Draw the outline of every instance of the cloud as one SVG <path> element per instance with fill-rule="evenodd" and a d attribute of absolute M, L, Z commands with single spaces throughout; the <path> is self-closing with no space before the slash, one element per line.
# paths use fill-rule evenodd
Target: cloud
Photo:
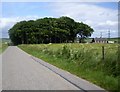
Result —
<path fill-rule="evenodd" d="M 1 23 L 0 28 L 1 29 L 2 29 L 6 27 L 6 26 L 10 26 L 17 21 L 15 20 L 17 19 L 9 18 L 1 18 L 0 21 L 0 25 Z"/>
<path fill-rule="evenodd" d="M 101 23 L 99 23 L 99 26 L 114 26 L 118 24 L 118 22 L 116 21 L 112 21 L 108 20 L 108 21 Z"/>
<path fill-rule="evenodd" d="M 0 25 L 1 23 L 0 29 L 1 29 L 7 26 L 11 26 L 17 22 L 24 20 L 34 20 L 40 17 L 36 16 L 27 16 L 25 17 L 16 17 L 12 18 L 14 17 L 8 18 L 1 18 L 0 21 Z"/>
<path fill-rule="evenodd" d="M 17 17 L 5 18 L 1 18 L 0 21 L 0 25 L 1 23 L 0 28 L 0 33 L 2 33 L 2 35 L 0 35 L 0 38 L 5 37 L 9 38 L 8 37 L 8 31 L 11 27 L 12 28 L 13 25 L 20 21 L 27 20 L 25 21 L 30 20 L 35 20 L 41 17 L 37 16 L 26 16 L 24 17 Z"/>
<path fill-rule="evenodd" d="M 104 34 L 107 34 L 105 30 L 111 29 L 111 33 L 113 33 L 114 30 L 116 33 L 116 34 L 118 33 L 118 29 L 116 28 L 118 28 L 117 24 L 119 23 L 117 21 L 118 17 L 118 11 L 115 9 L 113 9 L 101 7 L 89 2 L 90 3 L 84 3 L 80 2 L 82 3 L 78 2 L 80 3 L 54 3 L 54 7 L 53 11 L 55 12 L 57 16 L 67 16 L 72 18 L 76 20 L 77 21 L 85 23 L 91 26 L 95 31 L 92 36 L 92 37 L 94 36 L 95 37 L 99 35 L 102 29 L 103 31 L 104 29 Z M 117 36 L 119 35 L 113 35 L 115 36 L 113 37 Z M 107 35 L 104 36 L 107 37 Z"/>
<path fill-rule="evenodd" d="M 69 3 L 71 2 L 55 2 L 49 3 L 48 8 L 52 12 L 51 14 L 53 15 L 50 15 L 56 17 L 67 16 L 73 18 L 75 21 L 82 22 L 87 24 L 91 26 L 95 31 L 92 36 L 93 37 L 99 37 L 101 32 L 103 32 L 104 37 L 107 37 L 108 30 L 110 29 L 111 31 L 111 36 L 114 37 L 119 36 L 117 35 L 118 33 L 118 11 L 115 9 L 106 8 L 98 6 L 94 3 L 87 2 L 87 3 L 80 2 L 76 2 L 72 1 L 74 2 Z M 34 20 L 42 17 L 38 16 L 34 16 L 34 15 L 32 16 L 25 16 L 21 17 L 23 16 L 16 17 L 2 18 L 0 20 L 0 29 L 3 29 L 1 30 L 6 32 L 3 32 L 4 34 L 7 33 L 8 29 L 12 27 L 15 23 L 23 20 Z M 44 17 L 49 17 L 49 13 L 48 12 L 47 16 L 41 16 Z"/>

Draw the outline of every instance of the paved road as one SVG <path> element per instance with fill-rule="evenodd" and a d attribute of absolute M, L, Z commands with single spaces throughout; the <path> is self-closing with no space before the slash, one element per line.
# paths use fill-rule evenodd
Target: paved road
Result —
<path fill-rule="evenodd" d="M 2 55 L 0 53 L 0 91 L 2 91 Z"/>
<path fill-rule="evenodd" d="M 2 89 L 5 90 L 80 90 L 80 89 L 69 82 L 44 66 L 40 64 L 37 63 L 39 62 L 36 62 L 27 54 L 18 48 L 19 47 L 13 46 L 9 46 L 5 52 L 3 53 L 2 58 Z"/>

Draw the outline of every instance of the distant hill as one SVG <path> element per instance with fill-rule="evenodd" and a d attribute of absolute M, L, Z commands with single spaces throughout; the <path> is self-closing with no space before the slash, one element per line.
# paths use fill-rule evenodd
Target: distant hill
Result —
<path fill-rule="evenodd" d="M 8 38 L 0 38 L 0 42 L 4 43 L 5 42 L 10 42 L 10 39 Z"/>

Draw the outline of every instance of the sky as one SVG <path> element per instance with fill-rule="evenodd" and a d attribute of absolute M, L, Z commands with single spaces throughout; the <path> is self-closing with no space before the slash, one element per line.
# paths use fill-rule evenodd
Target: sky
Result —
<path fill-rule="evenodd" d="M 75 21 L 80 22 L 86 23 L 94 29 L 94 32 L 91 37 L 100 37 L 101 31 L 102 33 L 102 37 L 108 37 L 108 31 L 110 31 L 110 37 L 118 37 L 118 2 L 76 2 L 72 1 L 70 2 L 4 2 L 0 3 L 1 5 L 2 3 L 0 14 L 0 38 L 9 38 L 8 31 L 13 25 L 20 21 L 27 20 L 35 20 L 40 18 L 49 17 L 53 17 L 57 18 L 63 16 L 67 16 L 74 19 Z"/>

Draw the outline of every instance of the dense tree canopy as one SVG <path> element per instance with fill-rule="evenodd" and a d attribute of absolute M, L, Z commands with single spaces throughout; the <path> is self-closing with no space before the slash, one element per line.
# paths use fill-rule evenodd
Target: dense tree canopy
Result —
<path fill-rule="evenodd" d="M 72 19 L 68 17 L 53 18 L 49 18 L 45 17 L 47 18 L 43 18 L 33 21 L 35 20 L 23 21 L 19 22 L 14 25 L 9 31 L 9 35 L 11 40 L 14 44 L 33 44 L 37 43 L 35 44 L 44 43 L 53 43 L 70 42 L 74 42 L 74 38 L 75 39 L 77 34 L 81 35 L 80 36 L 80 42 L 85 38 L 91 36 L 91 34 L 92 34 L 94 30 L 89 26 L 87 24 L 76 22 Z"/>

